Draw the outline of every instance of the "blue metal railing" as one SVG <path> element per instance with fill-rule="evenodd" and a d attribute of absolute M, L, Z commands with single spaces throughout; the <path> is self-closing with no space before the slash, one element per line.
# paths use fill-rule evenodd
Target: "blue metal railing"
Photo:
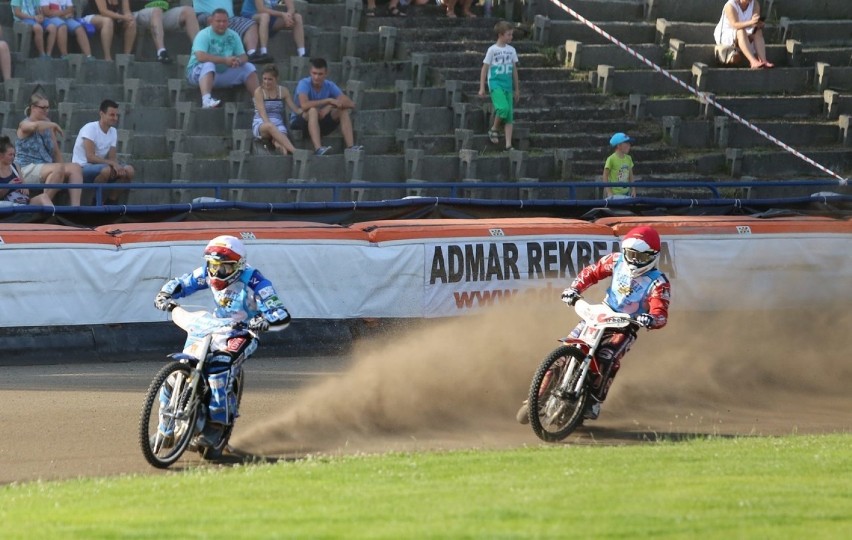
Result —
<path fill-rule="evenodd" d="M 280 182 L 248 183 L 197 182 L 176 184 L 168 182 L 154 183 L 72 184 L 50 184 L 49 189 L 67 190 L 76 189 L 95 192 L 95 207 L 104 205 L 104 191 L 117 190 L 142 191 L 147 190 L 173 190 L 177 189 L 208 192 L 214 199 L 227 199 L 223 193 L 233 189 L 254 190 L 284 190 L 330 191 L 330 197 L 325 197 L 327 203 L 352 202 L 351 199 L 341 200 L 343 193 L 353 190 L 394 190 L 427 189 L 431 192 L 446 192 L 443 196 L 450 198 L 461 198 L 464 190 L 477 189 L 491 190 L 530 189 L 566 190 L 565 200 L 576 200 L 580 190 L 597 190 L 607 187 L 635 187 L 643 189 L 700 189 L 708 191 L 708 199 L 726 199 L 720 191 L 725 189 L 784 188 L 838 189 L 838 181 L 825 180 L 730 181 L 637 181 L 633 183 L 614 183 L 597 181 L 492 182 L 483 181 L 475 183 L 455 182 L 428 182 L 419 183 L 397 182 L 344 182 L 284 183 Z M 48 187 L 43 184 L 14 184 L 15 189 L 24 188 L 42 190 Z"/>

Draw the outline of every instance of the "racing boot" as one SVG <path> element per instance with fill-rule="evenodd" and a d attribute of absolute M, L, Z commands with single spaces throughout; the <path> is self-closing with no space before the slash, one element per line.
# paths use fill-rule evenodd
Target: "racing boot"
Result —
<path fill-rule="evenodd" d="M 583 413 L 583 419 L 592 420 L 596 420 L 599 416 L 601 409 L 601 403 L 596 401 L 586 404 Z"/>
<path fill-rule="evenodd" d="M 213 422 L 208 420 L 200 434 L 197 436 L 196 441 L 197 446 L 204 447 L 215 447 L 220 441 L 224 433 L 225 427 L 223 424 Z"/>
<path fill-rule="evenodd" d="M 516 419 L 520 424 L 525 425 L 529 423 L 529 407 L 528 400 L 524 400 L 520 408 L 516 414 Z"/>

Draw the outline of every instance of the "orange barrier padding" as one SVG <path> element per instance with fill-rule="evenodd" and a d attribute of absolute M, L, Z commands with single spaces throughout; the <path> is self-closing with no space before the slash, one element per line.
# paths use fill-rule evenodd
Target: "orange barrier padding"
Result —
<path fill-rule="evenodd" d="M 611 227 L 619 237 L 628 232 L 631 228 L 645 225 L 653 227 L 663 236 L 691 235 L 706 235 L 710 234 L 721 235 L 768 234 L 806 234 L 821 233 L 848 234 L 852 233 L 852 219 L 841 220 L 822 217 L 800 216 L 791 216 L 767 218 L 761 218 L 746 216 L 714 216 L 692 217 L 664 216 L 666 217 L 609 217 L 595 220 L 596 224 Z"/>
<path fill-rule="evenodd" d="M 283 240 L 331 240 L 368 242 L 365 232 L 336 225 L 311 222 L 275 222 L 233 221 L 231 222 L 215 222 L 139 223 L 101 226 L 95 229 L 116 239 L 119 244 L 178 242 L 209 240 L 220 235 L 231 235 L 248 241 Z"/>
<path fill-rule="evenodd" d="M 352 228 L 357 228 L 368 233 L 370 241 L 375 243 L 422 239 L 467 238 L 474 237 L 493 238 L 520 236 L 566 235 L 593 235 L 614 236 L 611 228 L 581 220 L 550 218 L 464 219 L 396 220 L 353 223 Z"/>
<path fill-rule="evenodd" d="M 0 245 L 45 244 L 94 244 L 115 245 L 115 240 L 100 232 L 94 230 L 60 225 L 47 224 L 3 223 L 0 227 Z"/>

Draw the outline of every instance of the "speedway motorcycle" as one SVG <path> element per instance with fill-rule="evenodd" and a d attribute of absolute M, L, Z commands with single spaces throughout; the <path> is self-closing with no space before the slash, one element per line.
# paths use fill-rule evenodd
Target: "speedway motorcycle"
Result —
<path fill-rule="evenodd" d="M 547 442 L 557 442 L 565 438 L 583 423 L 584 416 L 591 407 L 602 402 L 606 396 L 611 379 L 617 369 L 619 360 L 636 338 L 636 333 L 641 326 L 628 314 L 616 312 L 606 304 L 591 304 L 580 297 L 574 305 L 574 309 L 585 323 L 578 337 L 567 337 L 559 340 L 562 344 L 547 356 L 537 369 L 533 378 L 527 402 L 518 413 L 518 420 L 525 424 L 527 420 L 537 436 Z M 597 354 L 602 344 L 618 333 L 625 334 L 619 353 L 609 362 L 600 361 Z M 529 418 L 521 418 L 526 414 Z"/>
<path fill-rule="evenodd" d="M 168 355 L 171 361 L 158 372 L 147 390 L 139 424 L 139 441 L 144 458 L 154 467 L 166 468 L 173 464 L 189 449 L 196 451 L 206 460 L 218 459 L 227 445 L 233 428 L 233 422 L 224 429 L 219 440 L 212 445 L 199 444 L 199 438 L 207 420 L 207 408 L 211 393 L 203 369 L 211 357 L 210 345 L 215 335 L 237 336 L 249 334 L 257 337 L 244 323 L 225 318 L 218 318 L 208 311 L 189 311 L 175 303 L 171 312 L 173 322 L 188 333 L 182 352 Z M 246 357 L 242 355 L 233 362 L 232 373 L 232 384 L 238 410 L 245 382 L 245 378 L 241 366 Z"/>

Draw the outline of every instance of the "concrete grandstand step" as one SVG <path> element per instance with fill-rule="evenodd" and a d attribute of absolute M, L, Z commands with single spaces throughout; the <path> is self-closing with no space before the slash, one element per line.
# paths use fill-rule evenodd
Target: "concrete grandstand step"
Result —
<path fill-rule="evenodd" d="M 836 122 L 777 121 L 775 122 L 756 122 L 757 127 L 787 144 L 797 148 L 839 145 L 840 135 L 839 128 Z M 726 127 L 724 139 L 720 144 L 729 147 L 749 148 L 766 147 L 772 147 L 776 145 L 763 136 L 742 124 L 729 120 Z M 717 124 L 717 138 L 720 129 Z"/>
<path fill-rule="evenodd" d="M 123 82 L 119 78 L 115 63 L 111 61 L 99 60 L 89 61 L 85 61 L 81 55 L 77 55 L 73 62 L 69 62 L 69 75 L 73 76 L 77 82 L 81 83 L 116 84 Z"/>
<path fill-rule="evenodd" d="M 621 69 L 632 69 L 644 66 L 640 60 L 628 52 L 615 45 L 589 45 L 576 41 L 567 41 L 564 46 L 565 54 L 565 66 L 570 69 L 581 70 L 591 70 L 602 64 Z M 668 47 L 652 44 L 635 44 L 632 49 L 657 65 L 663 65 L 666 61 Z"/>
<path fill-rule="evenodd" d="M 559 84 L 570 84 L 572 81 L 573 74 L 563 69 L 550 67 L 542 68 L 525 68 L 521 66 L 518 71 L 521 84 L 548 82 Z M 473 81 L 478 82 L 482 64 L 469 67 L 449 68 L 433 68 L 429 70 L 432 75 L 432 84 L 435 86 L 439 85 L 448 80 Z"/>
<path fill-rule="evenodd" d="M 622 120 L 624 116 L 623 108 L 614 103 L 610 104 L 603 103 L 597 106 L 576 106 L 572 104 L 561 107 L 551 108 L 547 107 L 515 108 L 514 113 L 516 121 L 545 121 L 558 122 L 584 120 Z"/>
<path fill-rule="evenodd" d="M 676 69 L 686 69 L 697 63 L 702 63 L 711 66 L 732 68 L 730 67 L 748 68 L 748 63 L 744 58 L 738 66 L 728 66 L 719 64 L 715 52 L 716 46 L 708 44 L 700 45 L 695 45 L 672 40 L 669 45 L 667 55 L 670 60 L 670 66 L 662 63 L 662 67 L 669 67 Z M 766 59 L 779 67 L 794 65 L 794 60 L 785 45 L 766 45 Z M 803 58 L 798 58 L 796 66 L 807 65 L 814 65 L 803 62 Z"/>
<path fill-rule="evenodd" d="M 133 130 L 137 134 L 157 134 L 162 136 L 166 129 L 174 128 L 177 123 L 177 114 L 173 107 L 134 106 L 126 103 L 121 105 L 120 111 L 122 126 L 127 129 Z"/>
<path fill-rule="evenodd" d="M 172 159 L 145 159 L 134 156 L 129 161 L 133 166 L 136 172 L 134 183 L 138 184 L 153 183 L 168 183 L 172 181 Z M 171 202 L 171 195 L 169 191 L 160 189 L 138 189 L 129 191 L 128 204 L 167 204 Z"/>
<path fill-rule="evenodd" d="M 794 39 L 806 45 L 829 45 L 852 46 L 852 10 L 847 7 L 845 19 L 819 20 L 796 20 L 783 17 L 780 21 L 780 26 L 782 30 L 780 40 Z"/>
<path fill-rule="evenodd" d="M 185 133 L 181 130 L 169 130 L 169 132 L 178 132 L 180 134 L 173 143 L 175 147 L 169 149 L 175 152 L 186 152 L 191 154 L 197 158 L 211 158 L 218 157 L 222 158 L 226 157 L 231 150 L 231 134 L 210 135 L 194 134 L 190 135 Z M 166 140 L 173 144 L 167 134 Z"/>
<path fill-rule="evenodd" d="M 68 78 L 71 74 L 70 66 L 67 60 L 55 59 L 33 58 L 25 58 L 13 63 L 12 70 L 14 76 L 25 80 L 30 83 L 41 82 L 47 82 L 52 83 L 58 78 Z"/>
<path fill-rule="evenodd" d="M 480 62 L 484 57 L 485 53 L 490 46 L 494 44 L 494 39 L 487 40 L 473 40 L 453 41 L 449 40 L 443 41 L 407 41 L 400 43 L 400 57 L 404 57 L 412 52 L 420 53 L 441 54 L 476 53 L 480 55 Z M 528 54 L 540 53 L 541 44 L 528 40 L 524 41 L 513 41 L 511 45 L 515 48 L 519 55 Z"/>
<path fill-rule="evenodd" d="M 644 5 L 644 0 L 573 0 L 568 6 L 590 21 L 630 21 L 637 22 L 645 20 Z M 570 14 L 549 2 L 536 3 L 537 12 L 542 15 L 557 20 L 574 20 Z"/>
<path fill-rule="evenodd" d="M 122 54 L 117 56 L 115 63 L 115 68 L 117 72 L 117 76 L 121 77 L 121 81 L 128 79 L 139 79 L 153 83 L 160 84 L 165 84 L 168 79 L 173 78 L 181 78 L 185 76 L 182 66 L 175 62 L 169 65 L 165 65 L 155 61 L 138 61 L 134 55 L 126 55 Z M 177 53 L 174 51 L 169 52 L 173 55 Z"/>
<path fill-rule="evenodd" d="M 692 78 L 693 84 L 698 90 L 713 92 L 720 94 L 739 94 L 760 93 L 797 94 L 810 92 L 813 87 L 813 68 L 779 67 L 771 69 L 735 69 L 710 67 L 702 64 L 694 64 L 692 70 Z"/>
<path fill-rule="evenodd" d="M 400 128 L 402 124 L 402 109 L 396 108 L 391 109 L 371 110 L 358 110 L 353 116 L 353 127 L 356 133 L 379 133 L 393 131 Z"/>
<path fill-rule="evenodd" d="M 484 56 L 484 52 L 474 51 L 476 52 L 434 53 L 429 53 L 428 66 L 434 68 L 462 68 L 472 66 L 481 67 Z M 537 52 L 532 54 L 519 54 L 519 66 L 526 68 L 553 68 L 553 59 L 549 59 L 543 55 Z"/>
<path fill-rule="evenodd" d="M 142 133 L 134 132 L 127 145 L 128 147 L 127 152 L 131 154 L 135 160 L 136 158 L 149 159 L 164 159 L 171 156 L 172 152 L 169 148 L 167 143 L 167 139 L 164 134 Z"/>
<path fill-rule="evenodd" d="M 567 40 L 574 40 L 590 44 L 607 44 L 611 42 L 591 28 L 576 20 L 562 20 L 550 19 L 543 15 L 536 15 L 534 21 L 534 40 L 544 46 L 562 47 Z M 655 23 L 645 21 L 639 22 L 607 21 L 596 20 L 595 24 L 603 30 L 620 41 L 627 44 L 655 43 Z"/>
<path fill-rule="evenodd" d="M 801 54 L 801 65 L 809 66 L 814 65 L 818 62 L 823 62 L 837 67 L 849 66 L 852 61 L 852 47 L 843 46 L 841 47 L 803 47 Z"/>
<path fill-rule="evenodd" d="M 358 112 L 359 111 L 389 109 L 398 107 L 397 100 L 397 91 L 390 89 L 367 89 L 360 94 L 359 99 L 355 99 Z"/>
<path fill-rule="evenodd" d="M 796 118 L 817 117 L 824 114 L 825 101 L 822 95 L 782 96 L 763 95 L 759 96 L 715 96 L 717 102 L 737 114 L 752 119 L 781 118 Z M 642 117 L 654 117 L 659 118 L 665 116 L 696 117 L 704 115 L 707 110 L 711 116 L 724 114 L 720 109 L 699 102 L 696 97 L 682 97 L 655 96 L 642 101 L 638 113 Z M 842 110 L 838 114 L 852 110 L 852 101 Z"/>
<path fill-rule="evenodd" d="M 719 22 L 722 10 L 722 3 L 708 2 L 704 0 L 644 0 L 645 16 L 648 20 L 654 20 L 661 18 L 670 20 L 696 22 Z"/>
<path fill-rule="evenodd" d="M 850 13 L 850 3 L 846 0 L 821 0 L 813 2 L 789 2 L 774 0 L 769 1 L 774 4 L 774 8 L 770 14 L 770 17 L 788 17 L 792 19 L 805 19 L 828 20 L 836 18 L 845 19 L 852 18 L 852 13 Z"/>
<path fill-rule="evenodd" d="M 56 81 L 56 97 L 57 101 L 80 103 L 81 104 L 99 106 L 102 100 L 107 99 L 111 99 L 115 101 L 124 101 L 124 86 L 120 84 L 100 84 L 94 83 L 81 84 L 70 78 L 58 78 Z"/>

